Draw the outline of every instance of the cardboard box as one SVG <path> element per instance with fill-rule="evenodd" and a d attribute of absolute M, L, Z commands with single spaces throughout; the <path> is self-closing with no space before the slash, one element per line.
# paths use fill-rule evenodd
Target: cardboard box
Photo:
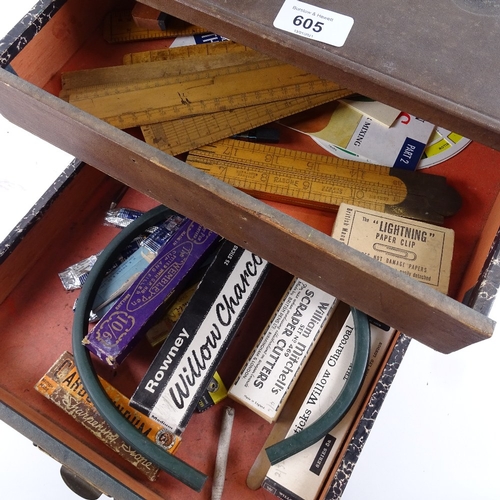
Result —
<path fill-rule="evenodd" d="M 118 434 L 114 432 L 100 415 L 90 400 L 81 382 L 71 353 L 65 351 L 36 385 L 35 389 L 71 416 L 93 434 L 122 457 L 131 463 L 147 476 L 151 480 L 156 480 L 159 470 L 155 465 L 127 445 Z M 128 399 L 107 382 L 100 378 L 103 387 L 110 398 L 125 418 L 131 422 L 141 433 L 170 453 L 174 453 L 180 444 L 180 438 L 167 431 L 157 423 L 130 407 Z"/>
<path fill-rule="evenodd" d="M 188 277 L 198 263 L 215 242 L 219 241 L 219 236 L 211 231 L 190 220 L 186 219 L 180 226 L 174 237 L 161 248 L 157 256 L 130 287 L 83 340 L 84 345 L 101 360 L 112 366 L 116 366 L 125 358 L 154 322 L 165 303 Z"/>
<path fill-rule="evenodd" d="M 425 283 L 443 293 L 447 294 L 449 285 L 454 242 L 454 231 L 450 229 L 346 204 L 341 204 L 337 216 L 332 237 L 417 280 Z"/>
<path fill-rule="evenodd" d="M 107 311 L 111 309 L 122 293 L 128 289 L 154 259 L 157 255 L 161 247 L 167 243 L 175 234 L 186 217 L 173 213 L 161 224 L 141 243 L 140 247 L 108 274 L 104 278 L 99 287 L 92 305 L 92 313 L 98 319 L 102 318 Z"/>
<path fill-rule="evenodd" d="M 76 453 L 87 465 L 116 483 L 103 487 L 111 497 L 122 498 L 124 492 L 150 499 L 186 500 L 186 490 L 162 474 L 154 486 L 129 472 L 129 465 L 99 441 L 85 441 L 86 429 L 76 428 L 71 418 L 60 418 L 61 409 L 49 404 L 32 387 L 44 370 L 39 368 L 60 354 L 52 349 L 69 347 L 68 331 L 71 327 L 72 314 L 66 293 L 55 279 L 63 258 L 76 263 L 89 249 L 100 250 L 109 240 L 89 230 L 88 221 L 99 221 L 123 185 L 110 181 L 109 175 L 167 205 L 174 202 L 177 210 L 244 246 L 246 240 L 253 250 L 294 274 L 307 273 L 317 286 L 327 282 L 331 293 L 341 289 L 345 300 L 354 305 L 370 304 L 371 314 L 398 325 L 407 334 L 440 350 L 454 350 L 491 335 L 494 328 L 470 307 L 437 293 L 426 299 L 427 286 L 415 281 L 419 296 L 415 301 L 400 294 L 408 280 L 394 279 L 394 272 L 381 271 L 374 263 L 355 269 L 360 256 L 353 248 L 338 257 L 338 246 L 327 243 L 318 230 L 331 234 L 332 215 L 279 205 L 288 215 L 203 176 L 168 155 L 156 154 L 128 132 L 116 131 L 74 109 L 71 105 L 48 94 L 58 94 L 58 73 L 80 67 L 120 64 L 125 46 L 107 47 L 100 34 L 104 14 L 114 7 L 123 7 L 123 1 L 58 1 L 38 2 L 36 8 L 5 38 L 4 61 L 15 73 L 1 72 L 0 114 L 81 159 L 86 165 L 76 162 L 78 173 L 69 168 L 26 217 L 9 240 L 0 273 L 1 291 L 2 309 L 2 341 L 0 385 L 5 408 L 13 409 L 16 426 L 20 418 L 40 431 L 29 437 L 43 447 L 49 444 L 44 435 L 63 445 L 59 454 L 55 446 L 47 451 L 63 460 Z M 474 142 L 453 158 L 433 168 L 433 173 L 446 176 L 453 185 L 463 187 L 464 210 L 449 220 L 457 233 L 451 291 L 461 284 L 463 273 L 469 266 L 471 250 L 483 230 L 488 214 L 498 229 L 499 210 L 490 210 L 498 192 L 499 153 Z M 247 491 L 243 469 L 248 470 L 260 448 L 261 431 L 252 412 L 242 411 L 237 415 L 240 425 L 235 428 L 237 443 L 244 445 L 238 458 L 228 464 L 227 498 L 240 499 L 258 498 L 263 492 Z M 189 424 L 181 450 L 188 462 L 198 464 L 213 455 L 218 437 L 205 432 L 207 428 L 218 428 L 217 412 L 209 411 Z M 220 25 L 223 19 L 242 19 L 236 3 L 214 10 L 214 2 L 200 0 L 199 17 L 208 13 L 214 21 L 202 24 L 210 29 Z M 344 487 L 360 448 L 357 433 L 346 460 L 330 486 L 337 495 Z M 258 35 L 249 23 L 236 23 L 236 29 L 248 32 L 243 44 L 259 35 L 263 48 L 272 55 L 276 39 L 267 37 L 266 26 Z M 317 68 L 324 66 L 326 54 L 330 67 L 336 51 L 327 52 L 312 42 L 309 48 L 323 55 L 316 59 Z M 248 13 L 260 22 L 270 5 L 262 2 Z M 158 49 L 141 41 L 126 47 L 127 51 Z M 197 16 L 176 0 L 177 14 Z M 204 435 L 205 449 L 199 449 L 197 435 Z M 439 4 L 427 2 L 426 6 L 438 12 Z M 373 285 L 365 289 L 358 285 L 367 280 Z M 147 210 L 152 204 L 149 198 L 144 205 L 136 205 Z M 290 147 L 299 147 L 294 138 L 290 137 Z M 454 103 L 463 102 L 452 90 Z M 396 370 L 392 363 L 387 369 L 388 375 Z M 428 105 L 429 116 L 439 116 Z M 489 68 L 492 79 L 498 78 L 493 68 Z M 382 37 L 376 43 L 392 45 Z M 467 24 L 470 33 L 476 29 L 473 23 Z M 357 10 L 369 19 L 371 12 Z M 316 229 L 305 228 L 297 219 Z M 457 59 L 463 58 L 460 51 L 455 51 Z M 106 177 L 89 165 L 106 172 Z M 431 15 L 424 7 L 418 12 Z M 449 68 L 458 67 L 448 60 Z M 490 138 L 499 134 L 490 130 Z"/>
<path fill-rule="evenodd" d="M 344 418 L 321 440 L 299 453 L 270 467 L 262 486 L 279 498 L 290 500 L 313 500 L 317 497 L 346 438 L 363 400 L 375 378 L 394 337 L 394 329 L 387 330 L 371 325 L 371 349 L 366 376 L 356 400 Z M 344 386 L 349 373 L 354 352 L 354 324 L 352 314 L 349 314 L 337 338 L 318 373 L 286 436 L 301 432 L 319 418 L 333 403 Z"/>
<path fill-rule="evenodd" d="M 182 292 L 168 309 L 163 317 L 146 333 L 146 337 L 149 343 L 153 346 L 159 345 L 167 338 L 176 322 L 179 318 L 195 292 L 199 284 L 199 282 L 190 286 Z"/>
<path fill-rule="evenodd" d="M 222 357 L 239 326 L 261 284 L 269 265 L 266 261 L 252 253 L 226 240 L 221 247 L 195 293 L 164 343 L 131 399 L 131 405 L 159 422 L 172 432 L 178 434 L 182 433 L 211 379 Z"/>
<path fill-rule="evenodd" d="M 337 304 L 337 299 L 299 278 L 294 278 L 282 300 L 267 325 L 228 393 L 231 398 L 248 407 L 270 422 L 275 422 L 300 373 Z"/>

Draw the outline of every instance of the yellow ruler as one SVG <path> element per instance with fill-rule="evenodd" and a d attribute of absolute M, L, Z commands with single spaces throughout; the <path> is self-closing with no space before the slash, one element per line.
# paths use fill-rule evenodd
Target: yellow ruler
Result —
<path fill-rule="evenodd" d="M 256 197 L 327 210 L 335 210 L 343 202 L 371 209 L 442 225 L 445 216 L 453 215 L 460 208 L 461 200 L 457 192 L 447 184 L 444 177 L 368 164 L 322 155 L 236 140 L 227 139 L 190 151 L 186 162 Z"/>
<path fill-rule="evenodd" d="M 63 72 L 61 76 L 62 90 L 60 97 L 68 100 L 71 95 L 74 100 L 82 97 L 96 95 L 105 95 L 110 92 L 121 92 L 161 85 L 162 79 L 173 78 L 174 83 L 199 78 L 202 71 L 253 62 L 270 60 L 271 58 L 248 48 L 231 42 L 218 42 L 220 43 L 201 44 L 124 55 L 124 65 Z"/>
<path fill-rule="evenodd" d="M 147 142 L 167 153 L 176 155 L 197 147 L 249 130 L 333 100 L 348 96 L 351 91 L 234 42 L 221 42 L 155 50 L 125 55 L 123 66 L 68 72 L 62 74 L 62 89 L 60 97 L 120 128 L 127 128 L 139 125 Z"/>
<path fill-rule="evenodd" d="M 273 102 L 265 104 L 246 107 L 220 112 L 147 125 L 141 127 L 146 142 L 171 155 L 177 155 L 193 149 L 272 122 L 291 115 L 352 94 L 350 90 L 342 89 L 341 90 Z"/>
<path fill-rule="evenodd" d="M 130 64 L 147 63 L 162 61 L 170 61 L 181 60 L 184 64 L 188 65 L 198 59 L 204 60 L 206 65 L 211 65 L 213 62 L 208 63 L 207 56 L 212 58 L 222 56 L 234 55 L 239 58 L 246 53 L 257 55 L 264 59 L 270 57 L 263 54 L 243 45 L 230 41 L 223 41 L 214 43 L 207 43 L 151 50 L 131 53 L 124 55 L 122 63 L 126 65 Z"/>
<path fill-rule="evenodd" d="M 112 43 L 150 40 L 161 39 L 198 34 L 207 33 L 208 30 L 190 24 L 175 18 L 169 18 L 169 22 L 165 30 L 151 30 L 138 27 L 132 17 L 130 10 L 119 10 L 110 12 L 105 19 L 104 38 L 107 42 Z"/>
<path fill-rule="evenodd" d="M 186 151 L 277 120 L 333 100 L 348 96 L 352 93 L 348 88 L 335 91 L 235 109 L 156 123 L 141 127 L 146 142 L 171 155 L 177 155 Z M 195 45 L 183 47 L 160 49 L 129 54 L 125 55 L 123 61 L 125 65 L 132 64 L 136 66 L 146 63 L 157 64 L 174 71 L 180 71 L 179 65 L 184 65 L 183 74 L 202 70 L 201 64 L 212 68 L 245 62 L 270 60 L 269 57 L 240 44 L 229 41 L 216 43 Z"/>
<path fill-rule="evenodd" d="M 119 128 L 126 128 L 221 111 L 289 99 L 337 90 L 342 88 L 337 84 L 323 80 L 296 67 L 272 60 L 266 60 L 221 68 L 209 69 L 193 74 L 183 75 L 140 82 L 126 83 L 77 95 L 70 94 L 69 102 L 77 107 L 94 115 Z"/>
<path fill-rule="evenodd" d="M 88 102 L 93 100 L 97 109 L 100 107 L 117 105 L 115 101 L 121 101 L 122 106 L 141 106 L 135 101 L 139 98 L 147 99 L 149 94 L 157 97 L 164 87 L 171 85 L 186 84 L 187 88 L 201 86 L 214 85 L 208 80 L 219 79 L 223 77 L 236 78 L 230 76 L 252 71 L 273 68 L 284 64 L 271 59 L 249 60 L 243 57 L 237 64 L 226 61 L 224 57 L 214 58 L 214 64 L 207 68 L 206 63 L 195 68 L 191 63 L 188 67 L 182 61 L 147 63 L 129 66 L 122 66 L 92 70 L 81 72 L 88 75 L 87 79 L 95 78 L 94 83 L 72 89 L 70 93 L 70 101 L 84 107 L 88 106 Z M 230 94 L 232 89 L 218 89 L 221 94 Z M 62 81 L 66 89 L 69 82 L 65 74 Z M 102 73 L 103 79 L 98 78 Z"/>

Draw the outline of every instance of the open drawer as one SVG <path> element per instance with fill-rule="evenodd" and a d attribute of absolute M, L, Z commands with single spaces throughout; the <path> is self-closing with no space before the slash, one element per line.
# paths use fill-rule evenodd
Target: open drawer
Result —
<path fill-rule="evenodd" d="M 33 386 L 63 351 L 69 349 L 73 299 L 61 289 L 56 271 L 102 248 L 113 235 L 113 229 L 100 227 L 100 215 L 125 184 L 131 187 L 123 201 L 144 209 L 161 202 L 261 256 L 287 272 L 300 277 L 386 323 L 442 352 L 450 352 L 491 336 L 494 325 L 484 315 L 461 302 L 467 292 L 476 287 L 497 231 L 500 218 L 497 199 L 500 176 L 497 165 L 500 154 L 475 142 L 457 156 L 427 172 L 445 175 L 461 194 L 464 203 L 459 213 L 446 221 L 446 226 L 455 229 L 456 241 L 449 298 L 338 243 L 329 236 L 334 220 L 333 214 L 258 201 L 149 146 L 131 134 L 117 130 L 55 97 L 60 89 L 60 71 L 119 64 L 123 54 L 165 45 L 164 41 L 109 45 L 101 39 L 103 15 L 124 3 L 115 1 L 89 2 L 70 0 L 63 2 L 41 2 L 41 11 L 22 29 L 15 31 L 2 54 L 3 63 L 15 72 L 0 72 L 0 112 L 13 122 L 75 155 L 93 167 L 74 162 L 74 172 L 43 210 L 43 214 L 2 257 L 0 276 L 2 283 L 2 317 L 6 348 L 0 385 L 0 395 L 3 402 L 138 495 L 145 498 L 191 498 L 195 494 L 166 476 L 151 484 L 97 443 L 82 429 L 34 391 Z M 334 499 L 339 494 L 353 464 L 352 459 L 384 397 L 380 388 L 388 386 L 409 339 L 403 335 L 398 339 L 379 378 L 367 395 L 321 496 Z M 238 443 L 245 443 L 234 462 L 227 494 L 231 498 L 273 498 L 266 492 L 245 489 L 246 474 L 271 427 L 245 409 L 235 431 Z M 193 422 L 178 455 L 207 472 L 212 471 L 220 407 Z M 199 498 L 208 498 L 208 487 Z M 39 30 L 31 40 L 27 33 Z"/>
<path fill-rule="evenodd" d="M 355 307 L 442 352 L 450 352 L 490 336 L 493 330 L 493 322 L 460 303 L 463 293 L 461 284 L 487 220 L 496 215 L 492 209 L 498 192 L 497 154 L 476 143 L 458 157 L 435 169 L 435 173 L 445 175 L 464 198 L 461 212 L 445 222 L 456 231 L 456 243 L 450 291 L 451 299 L 341 244 L 324 234 L 333 223 L 331 214 L 322 231 L 311 230 L 311 226 L 249 196 L 147 145 L 140 140 L 100 121 L 54 96 L 60 90 L 60 70 L 121 64 L 123 54 L 152 47 L 145 42 L 108 45 L 102 40 L 100 24 L 105 13 L 118 5 L 113 1 L 86 4 L 73 0 L 64 3 L 54 14 L 54 7 L 60 3 L 49 3 L 50 20 L 45 25 L 39 16 L 30 26 L 28 33 L 42 23 L 42 28 L 18 55 L 19 43 L 13 43 L 3 58 L 19 76 L 2 71 L 0 112 L 10 120 L 113 177 L 195 220 L 277 265 L 334 295 Z M 304 267 L 304 256 L 309 264 Z"/>
<path fill-rule="evenodd" d="M 34 266 L 3 302 L 0 308 L 4 344 L 0 382 L 0 414 L 47 452 L 103 492 L 120 499 L 209 498 L 222 413 L 228 404 L 236 409 L 224 494 L 231 498 L 276 498 L 264 489 L 252 490 L 246 486 L 247 475 L 273 427 L 260 416 L 229 398 L 201 413 L 194 413 L 183 435 L 176 456 L 210 477 L 199 494 L 161 471 L 156 481 L 150 481 L 144 474 L 107 447 L 66 413 L 34 389 L 35 385 L 64 351 L 71 351 L 71 330 L 74 302 L 79 293 L 65 291 L 57 273 L 81 259 L 98 253 L 120 230 L 103 224 L 103 217 L 112 201 L 120 200 L 119 206 L 133 207 L 145 211 L 158 203 L 130 188 L 123 195 L 123 185 L 95 169 L 84 164 L 74 164 L 75 171 L 46 207 L 42 209 L 36 222 L 24 235 L 11 255 L 4 260 L 2 271 L 6 277 L 6 266 L 17 274 L 34 259 Z M 380 352 L 377 368 L 370 382 L 359 397 L 356 410 L 349 415 L 349 424 L 319 498 L 339 498 L 395 374 L 409 341 L 408 337 L 397 334 L 388 338 Z M 243 363 L 289 281 L 289 274 L 275 268 L 264 284 L 219 370 L 224 382 L 230 383 Z M 116 371 L 95 360 L 95 365 L 100 375 L 129 397 L 158 349 L 143 341 Z M 346 309 L 344 305 L 339 307 L 314 351 L 324 357 L 345 317 Z M 318 369 L 318 360 L 312 362 L 312 371 L 306 369 L 298 384 L 306 384 Z"/>

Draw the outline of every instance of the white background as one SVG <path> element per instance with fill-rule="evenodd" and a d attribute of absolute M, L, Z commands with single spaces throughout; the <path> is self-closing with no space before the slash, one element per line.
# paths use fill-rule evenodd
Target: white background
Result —
<path fill-rule="evenodd" d="M 498 331 L 492 339 L 447 356 L 435 352 L 416 342 L 412 342 L 345 492 L 342 500 L 444 500 L 500 500 L 499 468 L 500 432 L 498 409 L 500 335 Z M 0 136 L 2 155 L 0 166 L 0 241 L 6 235 L 70 161 L 71 157 L 19 130 L 0 118 Z M 33 500 L 64 500 L 78 498 L 66 488 L 59 476 L 59 465 L 33 446 L 27 439 L 0 421 L 0 499 Z M 4 1 L 0 18 L 0 38 L 31 8 L 35 0 Z M 500 321 L 500 302 L 491 316 Z"/>
<path fill-rule="evenodd" d="M 0 148 L 2 155 L 0 162 L 0 242 L 4 238 L 71 161 L 72 157 L 60 151 L 7 122 L 0 115 Z M 37 448 L 27 439 L 0 420 L 0 500 L 68 500 L 80 498 L 69 490 L 60 477 L 59 473 L 60 465 Z M 16 0 L 2 3 L 2 14 L 0 18 L 0 39 L 34 6 L 35 0 Z"/>

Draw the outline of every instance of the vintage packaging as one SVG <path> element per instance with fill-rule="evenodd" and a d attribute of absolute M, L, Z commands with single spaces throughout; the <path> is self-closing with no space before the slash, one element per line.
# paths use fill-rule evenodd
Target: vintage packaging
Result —
<path fill-rule="evenodd" d="M 181 434 L 208 385 L 223 355 L 241 323 L 269 268 L 269 263 L 258 256 L 228 241 L 225 241 L 204 276 L 198 288 L 161 348 L 131 399 L 131 405 L 163 425 L 173 433 Z"/>
<path fill-rule="evenodd" d="M 275 422 L 285 402 L 336 306 L 337 299 L 299 278 L 294 278 L 241 370 L 231 387 L 228 394 L 231 398 L 245 405 L 270 422 Z"/>
<path fill-rule="evenodd" d="M 371 347 L 368 367 L 363 384 L 356 400 L 347 414 L 324 438 L 301 452 L 270 467 L 262 485 L 267 490 L 279 498 L 290 500 L 312 500 L 316 499 L 344 442 L 348 435 L 364 398 L 367 394 L 394 339 L 395 331 L 390 327 L 381 328 L 371 324 Z M 354 352 L 354 323 L 350 313 L 318 372 L 288 432 L 286 437 L 302 431 L 319 418 L 332 404 L 341 392 L 349 373 Z"/>
<path fill-rule="evenodd" d="M 80 289 L 86 281 L 89 274 L 96 262 L 99 256 L 103 252 L 97 252 L 99 253 L 87 257 L 78 262 L 71 265 L 64 270 L 58 273 L 58 275 L 64 288 L 69 291 Z M 139 249 L 143 240 L 142 236 L 133 240 L 123 251 L 108 271 L 110 273 L 131 256 L 135 252 Z"/>
<path fill-rule="evenodd" d="M 208 385 L 197 404 L 196 409 L 197 413 L 201 413 L 205 411 L 224 400 L 227 396 L 227 390 L 225 385 L 221 377 L 218 372 L 215 372 Z"/>
<path fill-rule="evenodd" d="M 131 463 L 147 476 L 151 480 L 156 480 L 159 469 L 144 457 L 131 448 L 114 432 L 100 415 L 90 400 L 81 382 L 71 353 L 65 351 L 36 385 L 35 389 L 71 416 L 118 454 Z M 139 412 L 130 407 L 128 399 L 107 382 L 100 378 L 101 383 L 104 389 L 114 404 L 126 419 L 130 421 L 141 433 L 170 453 L 174 453 L 180 444 L 181 439 L 169 432 L 158 424 Z"/>
<path fill-rule="evenodd" d="M 96 253 L 70 266 L 58 274 L 65 289 L 69 291 L 78 289 L 82 287 L 101 252 Z M 107 212 L 104 219 L 104 224 L 120 228 L 124 228 L 134 220 L 142 215 L 143 212 L 129 208 L 110 208 Z M 133 240 L 124 250 L 113 265 L 108 271 L 110 273 L 139 249 L 144 237 L 141 236 Z M 155 228 L 149 229 L 154 230 Z"/>
<path fill-rule="evenodd" d="M 447 295 L 449 285 L 454 242 L 454 230 L 418 221 L 379 212 L 347 204 L 341 204 L 337 216 L 332 237 L 407 275 L 432 287 Z"/>
<path fill-rule="evenodd" d="M 160 249 L 164 245 L 175 235 L 181 224 L 185 221 L 185 217 L 178 214 L 172 211 L 171 215 L 163 222 L 154 228 L 151 234 L 142 240 L 138 248 L 125 259 L 115 268 L 108 273 L 102 281 L 99 287 L 92 305 L 92 315 L 97 320 L 103 317 L 106 312 L 110 309 L 124 291 L 131 286 L 135 280 L 153 260 L 157 255 Z"/>
<path fill-rule="evenodd" d="M 371 116 L 365 113 L 366 98 L 359 96 L 352 96 L 346 100 L 338 100 L 315 108 L 313 112 L 306 112 L 297 114 L 283 121 L 286 125 L 309 136 L 320 146 L 329 152 L 342 158 L 372 163 L 379 165 L 407 170 L 416 170 L 429 140 L 435 128 L 433 124 L 405 112 L 401 112 L 389 127 Z"/>
<path fill-rule="evenodd" d="M 149 343 L 153 346 L 158 345 L 165 340 L 170 333 L 173 327 L 182 314 L 185 308 L 194 294 L 200 282 L 196 282 L 184 290 L 167 310 L 165 314 L 155 325 L 150 328 L 146 334 L 146 337 Z"/>
<path fill-rule="evenodd" d="M 112 366 L 118 365 L 128 354 L 155 321 L 158 314 L 168 305 L 166 302 L 190 275 L 212 246 L 221 239 L 217 234 L 186 218 L 173 237 L 159 251 L 156 257 L 97 324 L 83 339 L 83 344 L 101 360 Z"/>
<path fill-rule="evenodd" d="M 138 218 L 143 215 L 144 212 L 132 208 L 124 207 L 117 207 L 114 205 L 109 208 L 105 215 L 104 220 L 104 224 L 107 225 L 120 228 L 125 228 L 131 223 Z"/>

